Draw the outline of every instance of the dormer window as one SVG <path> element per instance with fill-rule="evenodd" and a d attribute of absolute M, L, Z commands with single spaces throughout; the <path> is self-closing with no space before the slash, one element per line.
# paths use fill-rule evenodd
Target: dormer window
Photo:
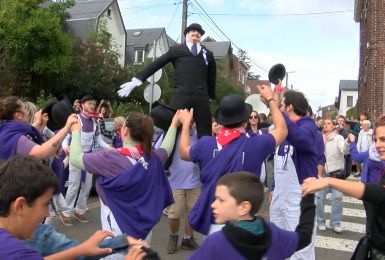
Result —
<path fill-rule="evenodd" d="M 145 54 L 145 50 L 136 50 L 135 53 L 135 59 L 134 64 L 136 65 L 143 64 L 144 62 Z"/>

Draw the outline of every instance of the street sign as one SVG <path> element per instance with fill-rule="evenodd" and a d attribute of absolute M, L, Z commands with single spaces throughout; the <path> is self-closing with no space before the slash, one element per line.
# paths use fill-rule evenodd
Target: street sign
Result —
<path fill-rule="evenodd" d="M 150 84 L 145 87 L 144 92 L 144 98 L 147 102 L 151 104 L 155 102 L 156 101 L 158 101 L 161 95 L 161 90 L 159 85 L 155 83 L 152 85 Z M 152 102 L 151 99 L 151 92 L 152 94 Z"/>

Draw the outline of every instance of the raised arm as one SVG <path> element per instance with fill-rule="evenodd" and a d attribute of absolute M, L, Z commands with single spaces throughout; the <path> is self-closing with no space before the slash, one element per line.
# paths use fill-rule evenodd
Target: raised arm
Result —
<path fill-rule="evenodd" d="M 276 146 L 278 146 L 284 141 L 287 136 L 288 132 L 286 124 L 283 116 L 280 110 L 279 111 L 278 103 L 274 98 L 274 94 L 270 87 L 263 85 L 257 87 L 260 93 L 262 101 L 269 106 L 272 116 L 273 121 L 276 128 L 269 133 L 273 135 L 276 143 Z"/>
<path fill-rule="evenodd" d="M 81 129 L 80 125 L 77 123 L 71 127 L 72 135 L 72 139 L 70 149 L 70 163 L 76 167 L 80 169 L 85 170 L 84 164 L 83 161 L 83 156 L 84 154 L 81 145 L 81 135 L 80 131 Z"/>
<path fill-rule="evenodd" d="M 177 132 L 177 128 L 178 128 L 180 124 L 179 117 L 179 109 L 175 114 L 173 118 L 170 126 L 165 137 L 164 138 L 160 147 L 161 148 L 165 149 L 167 152 L 167 154 L 169 157 L 172 152 L 175 142 L 175 137 Z"/>
<path fill-rule="evenodd" d="M 180 111 L 180 113 L 179 118 L 182 124 L 182 129 L 181 133 L 180 144 L 179 146 L 181 159 L 188 161 L 190 161 L 190 153 L 189 155 L 190 149 L 190 127 L 191 121 L 193 117 L 193 109 L 190 109 L 190 111 L 186 109 Z"/>
<path fill-rule="evenodd" d="M 349 134 L 348 139 L 349 144 L 350 142 L 350 153 L 353 160 L 357 162 L 363 163 L 367 161 L 369 157 L 369 151 L 364 152 L 360 153 L 357 148 L 357 146 L 355 142 L 355 138 L 354 134 Z"/>
<path fill-rule="evenodd" d="M 55 155 L 57 151 L 60 147 L 63 141 L 70 129 L 73 124 L 78 122 L 77 115 L 73 114 L 68 117 L 68 118 L 65 126 L 49 140 L 41 145 L 35 145 L 30 152 L 29 155 L 33 156 L 38 159 L 44 159 L 50 156 Z"/>

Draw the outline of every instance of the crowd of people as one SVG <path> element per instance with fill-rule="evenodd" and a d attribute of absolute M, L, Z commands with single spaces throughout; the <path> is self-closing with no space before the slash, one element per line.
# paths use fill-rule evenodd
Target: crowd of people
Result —
<path fill-rule="evenodd" d="M 337 233 L 343 232 L 341 225 L 343 194 L 363 200 L 367 216 L 367 233 L 364 238 L 369 240 L 371 259 L 385 259 L 385 214 L 381 209 L 385 202 L 385 117 L 381 118 L 373 126 L 364 113 L 360 117 L 362 128 L 348 125 L 344 116 L 338 116 L 336 122 L 329 118 L 315 122 L 308 102 L 303 93 L 282 88 L 279 83 L 274 90 L 264 84 L 257 87 L 262 100 L 270 110 L 269 116 L 259 114 L 236 93 L 223 97 L 213 117 L 211 131 L 208 121 L 209 98 L 215 98 L 215 86 L 193 79 L 193 86 L 204 84 L 191 99 L 188 84 L 192 78 L 177 78 L 177 86 L 172 102 L 176 111 L 168 122 L 169 128 L 155 133 L 154 118 L 140 113 L 130 113 L 124 118 L 114 117 L 115 131 L 106 129 L 104 119 L 114 116 L 110 103 L 103 99 L 96 110 L 96 100 L 89 94 L 75 101 L 66 121 L 59 129 L 50 129 L 46 126 L 53 115 L 17 97 L 11 96 L 0 99 L 0 227 L 0 259 L 159 259 L 158 254 L 151 249 L 152 231 L 166 208 L 170 232 L 166 251 L 171 255 L 178 250 L 180 221 L 184 216 L 184 232 L 180 248 L 193 250 L 188 259 L 315 259 L 315 239 L 317 230 L 331 229 Z M 181 67 L 187 60 L 193 62 L 212 84 L 212 79 L 209 75 L 215 67 L 212 55 L 198 44 L 204 31 L 199 24 L 191 24 L 185 31 L 189 43 L 172 50 L 135 77 L 120 90 L 120 94 L 126 95 L 160 67 L 172 60 L 178 73 L 186 73 Z M 81 223 L 88 223 L 87 202 L 94 174 L 97 176 L 96 190 L 100 200 L 100 215 L 101 229 L 83 243 L 66 237 L 47 224 L 48 216 L 57 214 L 64 226 L 73 226 L 75 219 Z M 270 220 L 263 219 L 258 213 L 263 204 L 268 174 L 265 168 L 269 160 L 273 163 L 274 177 L 269 199 Z M 362 165 L 361 182 L 345 180 L 351 175 L 352 160 Z M 332 193 L 332 209 L 330 222 L 325 221 L 323 205 L 328 192 Z M 200 246 L 194 236 L 194 231 L 206 235 Z M 103 140 L 102 135 L 114 140 L 112 147 Z M 364 243 L 360 243 L 355 254 L 361 253 Z M 69 168 L 68 181 L 65 181 L 65 168 Z"/>

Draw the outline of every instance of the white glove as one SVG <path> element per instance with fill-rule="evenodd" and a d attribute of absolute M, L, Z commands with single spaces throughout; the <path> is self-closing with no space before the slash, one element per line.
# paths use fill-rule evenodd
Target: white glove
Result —
<path fill-rule="evenodd" d="M 142 84 L 142 81 L 134 77 L 130 82 L 127 82 L 123 84 L 120 86 L 120 90 L 118 91 L 118 95 L 121 97 L 126 97 L 130 94 L 133 89 Z"/>

